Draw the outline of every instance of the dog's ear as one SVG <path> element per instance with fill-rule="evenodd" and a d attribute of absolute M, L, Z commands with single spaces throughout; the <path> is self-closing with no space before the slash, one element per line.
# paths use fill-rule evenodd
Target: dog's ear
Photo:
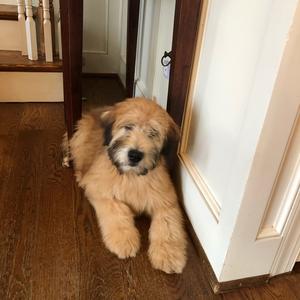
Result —
<path fill-rule="evenodd" d="M 166 159 L 168 159 L 168 156 L 174 154 L 177 149 L 176 147 L 180 137 L 180 130 L 177 124 L 170 118 L 168 131 L 165 139 L 164 144 L 162 149 L 161 154 L 165 156 Z"/>
<path fill-rule="evenodd" d="M 112 106 L 108 106 L 103 109 L 100 115 L 100 124 L 103 129 L 103 145 L 105 146 L 109 145 L 110 142 L 112 138 L 112 130 L 113 124 L 115 120 L 114 108 Z"/>

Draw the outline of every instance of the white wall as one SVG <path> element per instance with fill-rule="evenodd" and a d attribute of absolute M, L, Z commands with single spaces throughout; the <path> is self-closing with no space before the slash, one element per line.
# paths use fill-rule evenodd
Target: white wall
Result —
<path fill-rule="evenodd" d="M 63 76 L 62 72 L 53 72 L 49 73 L 45 72 L 0 72 L 0 80 L 1 84 L 0 95 L 0 102 L 62 102 L 64 98 L 63 93 Z"/>
<path fill-rule="evenodd" d="M 18 22 L 16 21 L 0 20 L 0 50 L 8 50 L 19 51 L 22 47 L 21 43 L 21 39 L 18 39 L 19 34 L 20 30 Z"/>
<path fill-rule="evenodd" d="M 271 243 L 263 241 L 256 242 L 256 237 L 283 154 L 282 149 L 286 144 L 297 112 L 296 99 L 281 99 L 289 102 L 292 106 L 288 107 L 281 102 L 280 111 L 286 116 L 290 114 L 290 119 L 285 120 L 285 137 L 276 141 L 279 151 L 274 157 L 264 151 L 270 135 L 264 136 L 264 142 L 260 140 L 272 100 L 272 96 L 296 8 L 298 0 L 279 1 L 261 0 L 249 1 L 231 0 L 223 1 L 211 0 L 209 4 L 202 45 L 198 45 L 200 54 L 200 60 L 198 68 L 194 70 L 194 79 L 184 126 L 184 136 L 179 155 L 182 163 L 181 176 L 185 208 L 197 235 L 208 257 L 218 279 L 224 281 L 269 273 L 275 254 L 268 255 L 267 250 L 275 250 Z M 272 125 L 281 121 L 281 119 L 272 119 Z M 263 178 L 262 173 L 270 176 Z"/>

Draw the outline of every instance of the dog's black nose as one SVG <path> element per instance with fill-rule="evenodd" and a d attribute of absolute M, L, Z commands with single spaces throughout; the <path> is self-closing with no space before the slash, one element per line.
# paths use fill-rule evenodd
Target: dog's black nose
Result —
<path fill-rule="evenodd" d="M 130 162 L 135 164 L 142 160 L 142 159 L 144 155 L 144 153 L 138 150 L 132 149 L 128 151 L 128 157 Z"/>

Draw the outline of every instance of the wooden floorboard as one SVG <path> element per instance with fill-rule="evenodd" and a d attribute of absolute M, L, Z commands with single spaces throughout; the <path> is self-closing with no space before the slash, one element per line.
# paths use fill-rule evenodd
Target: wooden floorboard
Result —
<path fill-rule="evenodd" d="M 0 104 L 0 299 L 56 299 L 129 299 L 171 299 L 224 299 L 228 300 L 235 299 L 300 299 L 300 273 L 275 278 L 267 285 L 256 288 L 245 288 L 235 292 L 222 295 L 214 295 L 211 290 L 205 272 L 190 240 L 188 246 L 188 263 L 182 275 L 168 275 L 152 268 L 147 257 L 149 220 L 144 217 L 137 218 L 136 223 L 142 235 L 142 247 L 136 258 L 120 260 L 104 247 L 93 210 L 76 184 L 71 169 L 63 169 L 60 164 L 61 160 L 60 143 L 64 130 L 63 103 L 25 103 L 23 104 Z M 88 99 L 84 106 L 109 104 L 122 99 L 122 90 L 117 90 L 118 83 L 108 81 L 97 84 L 97 81 L 85 82 L 85 91 Z M 103 94 L 97 96 L 100 85 Z M 105 87 L 115 88 L 105 93 Z"/>
<path fill-rule="evenodd" d="M 82 89 L 83 96 L 86 101 L 83 101 L 83 106 L 84 110 L 91 109 L 98 106 L 112 105 L 117 102 L 125 99 L 125 95 L 126 93 L 124 88 L 120 86 L 120 82 L 117 80 L 109 78 L 89 78 L 83 78 Z"/>

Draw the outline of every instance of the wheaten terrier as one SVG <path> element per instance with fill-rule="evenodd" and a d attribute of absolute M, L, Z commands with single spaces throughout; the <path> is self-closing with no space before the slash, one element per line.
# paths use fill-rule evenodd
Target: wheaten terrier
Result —
<path fill-rule="evenodd" d="M 105 107 L 87 114 L 78 122 L 76 131 L 69 143 L 70 148 L 65 137 L 64 149 L 67 154 L 68 148 L 75 170 L 76 178 L 96 212 L 102 235 L 106 247 L 120 258 L 134 257 L 138 252 L 140 245 L 140 238 L 139 233 L 134 223 L 134 216 L 143 213 L 151 215 L 151 224 L 149 232 L 150 246 L 148 252 L 149 258 L 154 268 L 170 273 L 181 273 L 186 263 L 186 239 L 181 212 L 177 200 L 176 194 L 168 173 L 165 160 L 165 150 L 169 141 L 178 137 L 178 128 L 169 115 L 158 105 L 150 100 L 138 98 L 126 100 L 111 107 Z"/>

